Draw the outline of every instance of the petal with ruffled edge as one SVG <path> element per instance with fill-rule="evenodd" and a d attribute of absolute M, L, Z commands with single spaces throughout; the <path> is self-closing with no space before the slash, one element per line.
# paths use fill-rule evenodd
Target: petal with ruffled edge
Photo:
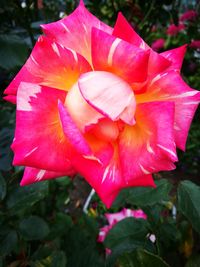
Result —
<path fill-rule="evenodd" d="M 127 184 L 133 184 L 135 179 L 139 177 L 145 181 L 145 176 L 151 175 L 153 173 L 163 170 L 170 170 L 175 168 L 173 162 L 177 160 L 176 150 L 174 140 L 173 123 L 174 125 L 174 104 L 169 102 L 150 102 L 152 103 L 139 104 L 137 105 L 136 116 L 136 124 L 133 126 L 126 126 L 124 130 L 119 137 L 119 152 L 122 172 Z"/>
<path fill-rule="evenodd" d="M 144 41 L 135 31 L 123 15 L 119 11 L 115 27 L 114 25 L 113 35 L 126 41 L 142 49 L 147 50 L 150 48 Z"/>
<path fill-rule="evenodd" d="M 14 165 L 21 165 L 58 172 L 68 172 L 71 168 L 71 164 L 66 155 L 66 151 L 68 150 L 68 142 L 66 139 L 61 126 L 57 105 L 58 99 L 64 102 L 66 95 L 66 91 L 58 90 L 29 83 L 21 83 L 17 95 L 17 102 L 16 125 L 15 137 L 12 146 L 14 153 Z"/>
<path fill-rule="evenodd" d="M 87 61 L 83 57 L 72 50 L 63 47 L 51 40 L 43 36 L 40 36 L 29 58 L 23 67 L 11 83 L 4 93 L 7 94 L 15 95 L 19 86 L 20 82 L 26 82 L 35 83 L 63 90 L 69 90 L 78 79 L 81 74 L 86 72 L 91 71 L 91 67 Z"/>
<path fill-rule="evenodd" d="M 152 80 L 148 83 L 148 88 L 145 94 L 136 95 L 137 103 L 143 103 L 153 101 L 170 101 L 175 103 L 174 133 L 175 140 L 176 146 L 185 151 L 185 147 L 189 129 L 194 115 L 197 107 L 200 101 L 200 92 L 192 89 L 184 82 L 180 75 L 178 71 L 169 71 L 157 76 Z"/>
<path fill-rule="evenodd" d="M 41 77 L 37 77 L 31 74 L 27 69 L 25 64 L 18 73 L 5 90 L 4 92 L 7 96 L 4 97 L 5 100 L 10 102 L 14 104 L 16 104 L 16 99 L 17 91 L 19 86 L 22 81 L 25 82 L 37 83 L 39 84 L 42 80 L 42 78 Z"/>
<path fill-rule="evenodd" d="M 149 51 L 145 51 L 121 39 L 115 37 L 93 27 L 92 32 L 92 63 L 95 70 L 98 70 L 111 72 L 119 76 L 131 85 L 137 82 L 144 82 L 147 77 L 148 62 L 149 56 Z"/>
<path fill-rule="evenodd" d="M 102 114 L 109 118 L 113 121 L 120 119 L 128 124 L 132 125 L 135 123 L 134 116 L 136 106 L 134 94 L 131 87 L 123 80 L 119 77 L 111 73 L 103 71 L 92 71 L 94 72 L 89 72 L 82 75 L 79 79 L 78 83 L 80 91 L 84 99 L 93 107 Z"/>
<path fill-rule="evenodd" d="M 91 63 L 91 30 L 93 26 L 104 31 L 108 33 L 112 33 L 112 28 L 103 23 L 89 12 L 85 7 L 83 2 L 81 1 L 79 5 L 73 13 L 60 20 L 59 21 L 43 25 L 42 26 L 43 31 L 47 37 L 49 37 L 54 40 L 68 48 L 72 49 L 84 56 Z"/>
<path fill-rule="evenodd" d="M 180 70 L 181 68 L 184 57 L 186 51 L 187 45 L 183 45 L 183 46 L 173 49 L 166 51 L 160 54 L 161 55 L 172 62 L 171 67 L 172 70 Z"/>
<path fill-rule="evenodd" d="M 75 172 L 71 167 L 67 173 L 65 172 L 56 172 L 44 170 L 28 167 L 26 167 L 24 172 L 23 177 L 20 183 L 21 186 L 23 186 L 38 182 L 46 180 L 48 180 L 60 177 L 69 175 L 71 176 L 75 174 Z"/>

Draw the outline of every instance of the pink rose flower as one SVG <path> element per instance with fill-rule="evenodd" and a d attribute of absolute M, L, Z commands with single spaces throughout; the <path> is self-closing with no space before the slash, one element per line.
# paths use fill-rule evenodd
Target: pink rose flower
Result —
<path fill-rule="evenodd" d="M 156 40 L 152 43 L 151 48 L 155 51 L 159 51 L 164 48 L 165 42 L 166 41 L 162 38 Z"/>
<path fill-rule="evenodd" d="M 112 229 L 114 225 L 118 223 L 120 221 L 124 219 L 129 217 L 133 217 L 139 219 L 145 219 L 146 221 L 147 217 L 146 215 L 141 209 L 137 210 L 133 210 L 124 208 L 120 212 L 114 213 L 106 213 L 105 216 L 108 221 L 109 225 L 107 225 L 101 228 L 99 233 L 97 241 L 100 242 L 104 242 L 106 236 L 110 230 L 111 229 Z"/>
<path fill-rule="evenodd" d="M 200 40 L 193 40 L 192 42 L 191 40 L 190 46 L 191 48 L 196 49 L 200 49 Z"/>
<path fill-rule="evenodd" d="M 40 36 L 29 58 L 17 75 L 5 91 L 5 99 L 16 104 L 16 129 L 12 147 L 14 154 L 13 164 L 26 166 L 21 185 L 27 185 L 32 183 L 65 175 L 73 175 L 79 172 L 96 191 L 108 208 L 122 188 L 133 186 L 155 186 L 152 174 L 163 170 L 171 170 L 175 168 L 174 162 L 178 160 L 176 152 L 176 147 L 184 150 L 189 129 L 192 119 L 200 99 L 200 93 L 189 87 L 181 78 L 180 71 L 186 47 L 182 46 L 159 54 L 153 51 L 137 34 L 120 12 L 115 25 L 113 29 L 103 23 L 90 13 L 81 0 L 78 8 L 70 15 L 58 21 L 41 26 L 45 35 Z"/>
<path fill-rule="evenodd" d="M 189 10 L 185 12 L 180 16 L 180 21 L 190 21 L 188 20 L 193 21 L 197 18 L 198 14 L 195 10 Z"/>
<path fill-rule="evenodd" d="M 167 32 L 166 32 L 168 35 L 175 36 L 180 32 L 185 29 L 185 26 L 183 24 L 179 24 L 177 27 L 175 24 L 173 24 L 169 25 L 169 27 L 167 28 Z"/>

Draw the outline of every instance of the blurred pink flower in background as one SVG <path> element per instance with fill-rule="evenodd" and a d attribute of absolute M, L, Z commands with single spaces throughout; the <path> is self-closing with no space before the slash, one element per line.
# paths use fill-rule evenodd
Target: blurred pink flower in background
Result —
<path fill-rule="evenodd" d="M 179 24 L 177 27 L 175 24 L 171 24 L 167 29 L 166 33 L 171 36 L 175 36 L 181 31 L 185 29 L 185 26 L 183 24 Z"/>
<path fill-rule="evenodd" d="M 198 15 L 196 11 L 194 10 L 189 10 L 185 12 L 180 16 L 180 21 L 189 21 L 187 20 L 194 21 L 197 17 Z"/>
<path fill-rule="evenodd" d="M 151 47 L 153 50 L 158 51 L 162 50 L 163 49 L 165 44 L 165 40 L 162 38 L 156 40 L 152 43 Z"/>
<path fill-rule="evenodd" d="M 200 49 L 200 40 L 193 40 L 192 42 L 191 40 L 190 47 L 196 49 Z"/>
<path fill-rule="evenodd" d="M 157 30 L 157 26 L 155 25 L 153 25 L 151 29 L 151 32 L 156 32 Z"/>
<path fill-rule="evenodd" d="M 38 0 L 37 3 L 38 9 L 43 9 L 44 8 L 43 1 L 44 0 Z"/>

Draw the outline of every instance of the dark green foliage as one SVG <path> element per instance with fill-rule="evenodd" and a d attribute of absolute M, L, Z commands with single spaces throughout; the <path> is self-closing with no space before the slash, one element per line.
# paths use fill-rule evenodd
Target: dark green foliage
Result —
<path fill-rule="evenodd" d="M 200 205 L 199 201 L 200 197 L 200 187 L 196 185 L 190 181 L 184 181 L 179 184 L 178 191 L 178 207 L 181 213 L 189 220 L 196 231 L 200 233 Z"/>
<path fill-rule="evenodd" d="M 151 206 L 158 202 L 167 201 L 169 200 L 169 195 L 168 195 L 171 189 L 172 185 L 167 180 L 163 179 L 161 180 L 156 182 L 156 188 L 154 188 L 148 187 L 144 189 L 143 187 L 130 188 L 122 190 L 122 191 L 117 198 L 114 204 L 115 205 L 124 207 L 123 206 L 127 203 L 138 206 Z"/>
<path fill-rule="evenodd" d="M 145 250 L 139 249 L 135 252 L 135 253 L 123 255 L 119 261 L 121 265 L 121 266 L 126 267 L 147 267 L 145 266 L 152 267 L 169 267 L 169 265 L 158 256 L 151 253 Z"/>

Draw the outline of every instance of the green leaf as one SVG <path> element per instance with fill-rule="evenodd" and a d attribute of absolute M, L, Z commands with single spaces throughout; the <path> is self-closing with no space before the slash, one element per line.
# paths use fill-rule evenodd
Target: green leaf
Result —
<path fill-rule="evenodd" d="M 140 241 L 144 242 L 144 240 L 148 232 L 148 227 L 147 229 L 148 224 L 146 220 L 140 219 L 136 219 L 131 217 L 123 220 L 117 223 L 109 232 L 106 237 L 105 242 L 105 246 L 111 249 L 120 244 L 125 243 L 130 243 L 130 241 L 133 245 L 135 242 Z"/>
<path fill-rule="evenodd" d="M 18 239 L 16 231 L 12 230 L 5 236 L 7 237 L 2 238 L 0 242 L 0 256 L 8 255 L 9 254 L 15 249 L 17 245 Z"/>
<path fill-rule="evenodd" d="M 44 181 L 46 182 L 42 182 L 27 186 L 23 187 L 18 186 L 18 187 L 13 188 L 13 189 L 10 193 L 6 203 L 7 203 L 7 207 L 13 212 L 11 213 L 16 213 L 22 209 L 29 208 L 37 202 L 44 198 L 47 195 L 48 191 L 48 181 Z"/>
<path fill-rule="evenodd" d="M 51 226 L 51 231 L 49 237 L 49 239 L 54 239 L 60 236 L 67 235 L 68 231 L 70 230 L 73 225 L 73 223 L 71 217 L 65 214 L 61 213 L 57 213 L 55 217 L 55 219 Z"/>
<path fill-rule="evenodd" d="M 126 254 L 121 257 L 119 261 L 120 262 L 119 266 L 128 267 L 169 267 L 169 266 L 163 259 L 158 256 L 151 253 L 145 250 L 139 249 L 138 248 L 137 252 L 129 254 Z"/>
<path fill-rule="evenodd" d="M 4 69 L 9 70 L 23 65 L 28 55 L 28 47 L 26 43 L 21 40 L 21 38 L 15 35 L 1 35 L 0 38 L 0 59 L 1 57 L 0 66 Z"/>
<path fill-rule="evenodd" d="M 116 207 L 123 206 L 127 203 L 134 205 L 141 206 L 139 207 L 146 206 L 151 206 L 157 203 L 161 203 L 163 201 L 168 201 L 169 199 L 169 193 L 172 187 L 168 180 L 164 179 L 156 181 L 156 188 L 148 187 L 138 187 L 130 188 L 122 190 L 122 191 L 116 200 L 114 204 L 114 206 L 118 206 Z"/>
<path fill-rule="evenodd" d="M 131 252 L 135 250 L 140 247 L 144 247 L 148 246 L 149 243 L 146 237 L 149 231 L 148 228 L 148 222 L 142 219 L 136 219 L 131 217 L 123 220 L 117 223 L 108 233 L 104 242 L 106 247 L 111 249 L 112 253 L 108 258 L 107 261 L 107 266 L 112 266 L 116 259 L 120 257 L 123 253 Z"/>
<path fill-rule="evenodd" d="M 97 248 L 90 244 L 83 246 L 82 242 L 79 246 L 78 250 L 72 251 L 72 253 L 68 254 L 68 257 L 70 258 L 67 258 L 68 264 L 67 266 L 80 267 L 105 267 L 104 263 L 102 259 L 98 253 Z"/>
<path fill-rule="evenodd" d="M 6 187 L 6 183 L 5 180 L 1 174 L 0 172 L 0 201 L 4 199 L 6 195 L 6 189 L 7 191 Z"/>
<path fill-rule="evenodd" d="M 45 238 L 49 233 L 49 229 L 48 225 L 42 218 L 35 216 L 30 216 L 29 218 L 25 219 L 20 222 L 19 227 L 22 237 L 26 240 L 41 240 Z"/>
<path fill-rule="evenodd" d="M 50 266 L 53 267 L 66 267 L 67 262 L 65 253 L 62 251 L 55 251 L 52 256 L 52 261 Z"/>
<path fill-rule="evenodd" d="M 199 206 L 200 200 L 200 187 L 196 185 L 190 181 L 184 181 L 179 184 L 178 191 L 178 208 L 183 215 L 189 220 L 195 230 L 199 233 L 200 233 L 200 204 Z"/>

